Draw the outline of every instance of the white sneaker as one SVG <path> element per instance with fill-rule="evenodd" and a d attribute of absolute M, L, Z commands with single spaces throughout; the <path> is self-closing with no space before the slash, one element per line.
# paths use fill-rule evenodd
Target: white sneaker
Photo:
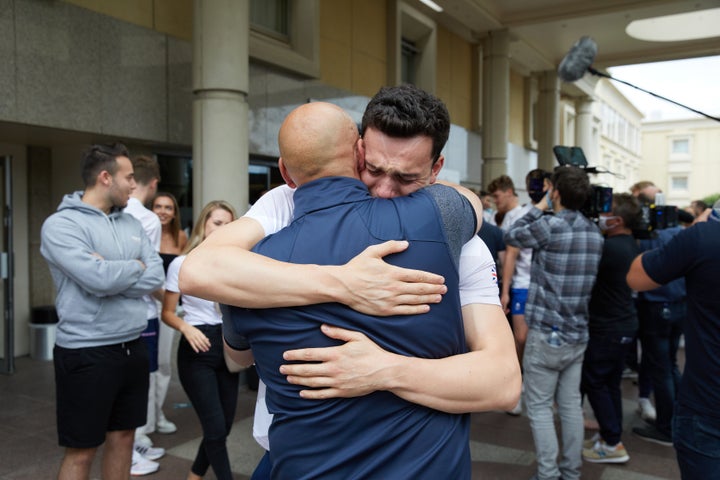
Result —
<path fill-rule="evenodd" d="M 164 415 L 160 415 L 156 423 L 156 433 L 167 434 L 175 433 L 178 430 L 175 424 L 167 419 Z"/>
<path fill-rule="evenodd" d="M 132 462 L 131 467 L 130 474 L 133 476 L 141 476 L 150 474 L 158 471 L 159 467 L 159 463 L 153 461 L 145 458 L 140 454 L 137 451 L 133 450 Z"/>
<path fill-rule="evenodd" d="M 156 460 L 164 456 L 166 450 L 162 448 L 149 447 L 136 443 L 134 445 L 134 451 L 138 453 L 148 460 Z"/>
<path fill-rule="evenodd" d="M 640 397 L 638 403 L 637 412 L 643 420 L 656 420 L 656 410 L 648 398 Z"/>
<path fill-rule="evenodd" d="M 134 439 L 135 444 L 138 444 L 147 447 L 152 447 L 153 443 L 151 439 L 146 435 L 141 433 L 136 429 L 135 434 L 135 441 Z"/>

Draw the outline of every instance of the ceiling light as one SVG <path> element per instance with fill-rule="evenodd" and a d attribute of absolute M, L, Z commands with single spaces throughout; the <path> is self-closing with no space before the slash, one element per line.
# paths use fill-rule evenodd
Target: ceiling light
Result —
<path fill-rule="evenodd" d="M 442 12 L 443 8 L 431 0 L 420 0 L 420 2 L 424 4 L 433 10 L 437 12 Z"/>
<path fill-rule="evenodd" d="M 627 35 L 641 40 L 661 42 L 693 40 L 720 36 L 720 30 L 717 26 L 720 21 L 720 8 L 709 9 L 632 21 L 626 28 Z"/>

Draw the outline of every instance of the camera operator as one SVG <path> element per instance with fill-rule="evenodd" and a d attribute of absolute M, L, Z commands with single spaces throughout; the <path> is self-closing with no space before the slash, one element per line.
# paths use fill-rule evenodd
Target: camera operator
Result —
<path fill-rule="evenodd" d="M 527 213 L 515 222 L 505 234 L 506 243 L 515 247 L 532 249 L 531 278 L 525 316 L 529 328 L 523 361 L 525 398 L 536 450 L 539 478 L 556 478 L 577 479 L 580 475 L 583 434 L 583 414 L 581 405 L 580 384 L 583 356 L 588 340 L 588 304 L 601 256 L 603 240 L 598 227 L 580 212 L 590 193 L 591 188 L 586 171 L 576 167 L 564 166 L 556 169 L 552 177 L 552 186 L 544 197 Z M 562 459 L 558 465 L 558 441 L 553 418 L 553 404 L 556 400 L 562 425 L 563 445 Z M 555 211 L 555 215 L 542 215 L 550 206 Z"/>
<path fill-rule="evenodd" d="M 720 290 L 720 257 L 717 252 L 720 241 L 720 215 L 714 215 L 706 222 L 701 222 L 680 232 L 665 244 L 656 249 L 646 252 L 634 260 L 627 276 L 628 286 L 639 291 L 650 290 L 679 278 L 683 278 L 687 281 L 688 312 L 685 332 L 686 338 L 686 361 L 684 374 L 678 396 L 672 431 L 674 443 L 683 480 L 715 478 L 720 470 L 720 415 L 717 410 L 720 403 L 720 379 L 717 373 L 720 369 L 720 300 L 717 295 Z"/>
<path fill-rule="evenodd" d="M 599 225 L 606 237 L 596 281 L 592 291 L 589 306 L 589 341 L 584 357 L 581 386 L 591 405 L 600 428 L 600 432 L 593 437 L 589 447 L 583 450 L 583 459 L 595 463 L 625 463 L 630 459 L 621 441 L 623 417 L 621 387 L 625 356 L 628 350 L 635 346 L 633 342 L 638 330 L 638 321 L 632 291 L 626 283 L 625 278 L 632 262 L 639 252 L 637 243 L 631 234 L 642 214 L 639 201 L 628 193 L 613 194 L 611 212 L 599 215 Z"/>
<path fill-rule="evenodd" d="M 645 440 L 672 447 L 671 425 L 673 414 L 673 407 L 681 376 L 677 363 L 677 352 L 686 310 L 685 298 L 686 292 L 684 278 L 679 278 L 661 287 L 638 294 L 637 304 L 639 323 L 639 337 L 642 347 L 642 356 L 640 368 L 640 383 L 649 378 L 654 393 L 656 414 L 655 424 L 644 427 L 633 427 L 633 433 Z M 655 230 L 652 238 L 638 240 L 642 252 L 666 245 L 673 237 L 682 231 L 682 227 L 674 226 Z M 638 190 L 638 200 L 651 204 L 655 203 L 655 195 L 660 191 L 652 184 Z"/>

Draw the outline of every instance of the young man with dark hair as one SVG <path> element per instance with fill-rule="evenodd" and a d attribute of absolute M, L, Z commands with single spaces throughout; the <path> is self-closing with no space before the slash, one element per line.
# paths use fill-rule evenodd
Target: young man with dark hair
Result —
<path fill-rule="evenodd" d="M 127 149 L 121 144 L 92 146 L 84 155 L 82 172 L 85 189 L 65 196 L 56 213 L 44 222 L 41 234 L 41 252 L 47 261 L 57 290 L 56 304 L 59 320 L 54 353 L 59 443 L 67 449 L 57 477 L 62 480 L 87 478 L 98 446 L 105 443 L 102 471 L 104 479 L 127 479 L 131 469 L 134 429 L 145 422 L 148 393 L 148 353 L 139 336 L 147 325 L 145 304 L 142 297 L 161 287 L 164 281 L 162 262 L 136 219 L 123 212 L 136 185 Z M 142 474 L 157 470 L 156 466 L 150 465 Z"/>
<path fill-rule="evenodd" d="M 581 387 L 592 407 L 601 431 L 586 443 L 582 456 L 586 461 L 597 463 L 625 463 L 630 459 L 621 441 L 623 417 L 622 410 L 621 384 L 625 358 L 629 350 L 635 347 L 633 340 L 637 333 L 638 321 L 632 292 L 624 280 L 632 262 L 639 252 L 638 245 L 632 234 L 641 217 L 641 207 L 637 199 L 628 193 L 613 194 L 612 211 L 599 217 L 599 226 L 605 237 L 597 278 L 591 294 L 589 309 L 589 340 L 584 357 Z"/>
<path fill-rule="evenodd" d="M 525 312 L 525 318 L 529 328 L 523 361 L 523 376 L 524 398 L 535 442 L 538 467 L 537 479 L 558 478 L 573 480 L 579 479 L 582 462 L 583 424 L 580 389 L 583 356 L 588 339 L 588 304 L 601 256 L 603 240 L 598 227 L 579 212 L 590 193 L 590 185 L 586 172 L 576 167 L 563 166 L 556 169 L 551 179 L 552 187 L 547 193 L 527 214 L 516 221 L 505 235 L 506 244 L 533 250 L 530 287 Z M 562 456 L 558 465 L 558 441 L 553 419 L 553 405 L 556 401 L 562 427 Z M 553 208 L 554 215 L 543 215 L 548 208 Z"/>

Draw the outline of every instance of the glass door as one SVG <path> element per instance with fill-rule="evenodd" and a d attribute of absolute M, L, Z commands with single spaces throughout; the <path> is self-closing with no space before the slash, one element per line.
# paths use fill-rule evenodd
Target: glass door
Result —
<path fill-rule="evenodd" d="M 0 323 L 2 327 L 0 333 L 0 373 L 9 374 L 14 373 L 14 318 L 13 297 L 14 262 L 12 238 L 13 238 L 11 171 L 11 156 L 2 156 L 0 160 L 0 213 L 2 220 L 2 235 L 0 235 L 0 280 L 2 284 L 0 291 L 0 305 L 3 313 Z"/>

